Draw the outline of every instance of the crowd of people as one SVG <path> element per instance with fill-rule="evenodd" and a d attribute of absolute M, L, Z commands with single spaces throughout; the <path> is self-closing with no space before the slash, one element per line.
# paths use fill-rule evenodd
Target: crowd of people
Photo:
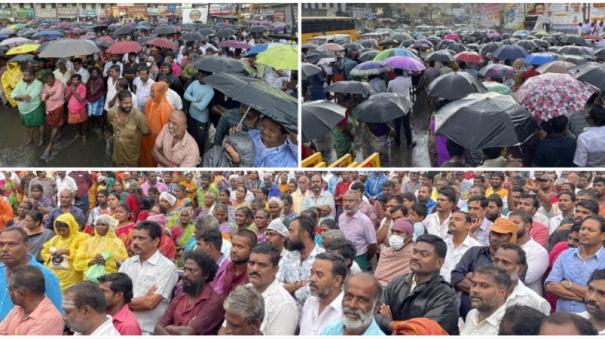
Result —
<path fill-rule="evenodd" d="M 540 334 L 593 335 L 605 333 L 605 217 L 605 172 L 551 171 L 335 172 L 231 172 L 43 171 L 3 172 L 1 177 L 0 220 L 0 294 L 0 335 L 179 335 L 227 334 L 250 335 L 525 335 Z"/>
<path fill-rule="evenodd" d="M 352 42 L 344 40 L 321 44 L 303 43 L 303 67 L 309 70 L 303 78 L 303 95 L 306 102 L 325 100 L 340 106 L 345 113 L 325 136 L 303 141 L 303 158 L 319 151 L 329 164 L 349 153 L 358 161 L 378 152 L 383 166 L 411 166 L 400 162 L 393 152 L 410 152 L 417 144 L 414 136 L 422 135 L 419 146 L 430 155 L 426 163 L 413 165 L 425 167 L 529 167 L 596 167 L 605 165 L 602 155 L 603 145 L 598 141 L 604 134 L 605 109 L 599 92 L 604 88 L 597 82 L 605 73 L 602 36 L 586 34 L 581 36 L 556 32 L 516 32 L 512 35 L 481 31 L 461 33 L 452 31 L 442 36 L 424 36 L 412 29 L 408 33 L 381 27 L 381 33 L 392 32 L 384 41 L 362 37 Z M 397 112 L 391 114 L 381 113 L 381 109 Z M 332 106 L 326 104 L 324 109 L 336 111 Z M 387 100 L 397 104 L 386 105 Z"/>
<path fill-rule="evenodd" d="M 41 159 L 49 162 L 60 150 L 52 149 L 68 126 L 75 131 L 74 140 L 84 143 L 91 134 L 105 139 L 108 162 L 114 166 L 177 167 L 269 167 L 276 166 L 295 167 L 297 162 L 296 116 L 280 117 L 269 113 L 262 97 L 275 97 L 295 107 L 297 92 L 297 70 L 290 67 L 269 66 L 282 61 L 274 58 L 268 63 L 256 63 L 256 57 L 273 48 L 293 47 L 286 34 L 273 34 L 273 26 L 280 24 L 283 32 L 285 23 L 263 21 L 264 25 L 246 21 L 232 24 L 219 21 L 213 24 L 165 25 L 149 25 L 144 22 L 94 26 L 87 31 L 81 27 L 54 25 L 37 22 L 28 23 L 22 30 L 0 27 L 3 40 L 18 39 L 5 46 L 1 60 L 2 98 L 5 105 L 19 108 L 21 126 L 28 134 L 26 145 L 44 148 Z M 44 51 L 52 48 L 51 44 L 64 40 L 62 36 L 43 36 L 34 41 L 25 38 L 20 33 L 33 27 L 43 28 L 78 39 L 87 39 L 98 45 L 98 53 L 63 58 L 43 56 Z M 212 85 L 217 78 L 248 83 L 263 94 L 251 99 L 240 99 L 230 92 Z M 5 48 L 42 42 L 36 50 L 15 56 Z"/>

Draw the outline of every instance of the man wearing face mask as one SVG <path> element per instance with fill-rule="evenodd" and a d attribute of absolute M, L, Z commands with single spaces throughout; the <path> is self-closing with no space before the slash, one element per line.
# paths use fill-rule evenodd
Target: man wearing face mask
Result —
<path fill-rule="evenodd" d="M 412 255 L 413 243 L 412 239 L 413 231 L 413 224 L 406 218 L 398 218 L 393 223 L 391 230 L 391 234 L 388 238 L 388 246 L 381 244 L 380 256 L 375 271 L 375 275 L 381 285 L 386 286 L 390 281 L 396 277 L 410 273 L 409 263 Z"/>
<path fill-rule="evenodd" d="M 118 94 L 119 105 L 108 112 L 108 119 L 113 129 L 113 151 L 112 160 L 116 166 L 126 166 L 131 167 L 138 166 L 140 154 L 140 145 L 142 136 L 150 132 L 145 116 L 137 108 L 133 108 L 132 95 L 129 90 L 125 89 Z"/>

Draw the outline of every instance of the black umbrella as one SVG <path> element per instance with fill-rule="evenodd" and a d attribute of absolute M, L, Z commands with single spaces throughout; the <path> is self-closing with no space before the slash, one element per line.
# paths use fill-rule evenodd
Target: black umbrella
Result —
<path fill-rule="evenodd" d="M 601 48 L 603 49 L 598 49 L 598 50 L 594 52 L 593 56 L 600 61 L 605 61 L 605 48 Z"/>
<path fill-rule="evenodd" d="M 374 93 L 373 88 L 369 84 L 365 82 L 355 81 L 339 81 L 334 83 L 327 88 L 326 87 L 326 92 L 340 93 L 351 94 L 359 94 L 363 96 L 367 96 Z"/>
<path fill-rule="evenodd" d="M 260 25 L 256 26 L 253 26 L 248 29 L 251 33 L 260 34 L 264 33 L 270 30 L 267 27 Z"/>
<path fill-rule="evenodd" d="M 436 61 L 444 63 L 449 63 L 454 61 L 455 60 L 452 54 L 449 50 L 441 50 L 430 53 L 428 56 L 428 61 Z"/>
<path fill-rule="evenodd" d="M 8 62 L 27 62 L 32 61 L 34 60 L 34 56 L 30 54 L 20 54 L 8 60 Z"/>
<path fill-rule="evenodd" d="M 412 45 L 416 42 L 414 39 L 410 39 L 402 41 L 400 45 L 398 46 L 401 47 L 408 47 Z"/>
<path fill-rule="evenodd" d="M 108 29 L 108 26 L 106 25 L 96 25 L 92 27 L 93 31 L 96 32 L 100 32 L 104 31 Z"/>
<path fill-rule="evenodd" d="M 497 42 L 489 42 L 481 47 L 480 51 L 479 51 L 481 55 L 485 57 L 489 53 L 493 54 L 502 44 Z"/>
<path fill-rule="evenodd" d="M 362 62 L 373 60 L 374 58 L 379 52 L 378 50 L 371 50 L 361 54 L 358 59 Z"/>
<path fill-rule="evenodd" d="M 367 39 L 363 39 L 356 42 L 367 48 L 374 48 L 378 46 L 378 43 L 376 39 L 371 38 Z"/>
<path fill-rule="evenodd" d="M 533 116 L 511 96 L 492 92 L 471 94 L 462 99 L 450 103 L 441 108 L 435 115 L 435 129 L 437 134 L 445 136 L 470 151 L 476 151 L 487 148 L 513 146 L 522 144 L 537 132 L 539 128 Z"/>
<path fill-rule="evenodd" d="M 434 46 L 438 44 L 441 40 L 439 37 L 435 36 L 430 36 L 426 37 L 426 40 L 430 41 L 433 45 Z"/>
<path fill-rule="evenodd" d="M 580 36 L 576 35 L 569 35 L 565 37 L 564 36 L 563 40 L 566 44 L 570 45 L 583 46 L 588 46 L 588 44 L 585 39 Z"/>
<path fill-rule="evenodd" d="M 584 64 L 588 62 L 588 60 L 585 56 L 573 55 L 565 55 L 565 54 L 560 57 L 560 60 L 567 61 L 573 63 L 577 65 Z"/>
<path fill-rule="evenodd" d="M 570 74 L 579 80 L 587 83 L 594 86 L 602 91 L 605 90 L 605 65 L 599 63 L 593 62 L 586 62 L 588 63 L 581 64 L 569 70 Z"/>
<path fill-rule="evenodd" d="M 410 34 L 406 33 L 396 33 L 392 35 L 391 38 L 398 41 L 404 41 L 412 39 L 413 40 L 412 36 Z"/>
<path fill-rule="evenodd" d="M 201 28 L 199 29 L 199 33 L 206 36 L 211 35 L 213 35 L 215 32 L 215 30 L 211 28 L 207 27 L 203 28 Z"/>
<path fill-rule="evenodd" d="M 302 137 L 304 143 L 324 136 L 327 134 L 331 133 L 332 129 L 345 117 L 346 108 L 329 101 L 320 100 L 320 101 L 307 102 L 302 104 L 301 116 L 302 128 Z"/>
<path fill-rule="evenodd" d="M 524 48 L 528 51 L 531 51 L 538 48 L 538 46 L 534 41 L 525 39 L 517 42 L 516 44 L 523 47 Z"/>
<path fill-rule="evenodd" d="M 218 73 L 222 72 L 229 73 L 241 73 L 244 69 L 242 62 L 240 60 L 231 58 L 225 56 L 213 55 L 208 55 L 206 56 L 202 56 L 194 62 L 194 65 L 197 69 L 213 73 Z"/>
<path fill-rule="evenodd" d="M 455 43 L 450 45 L 445 48 L 452 51 L 453 51 L 456 53 L 461 53 L 459 52 L 467 51 L 467 49 L 463 44 L 459 43 Z"/>
<path fill-rule="evenodd" d="M 322 59 L 325 58 L 334 57 L 334 56 L 330 51 L 330 53 L 323 51 L 314 50 L 310 50 L 305 56 L 306 60 L 310 63 L 316 64 L 318 62 Z"/>
<path fill-rule="evenodd" d="M 357 52 L 364 48 L 363 46 L 357 43 L 350 42 L 342 45 L 342 47 L 346 49 L 347 50 L 349 50 Z"/>
<path fill-rule="evenodd" d="M 437 49 L 445 49 L 451 45 L 455 44 L 456 42 L 452 40 L 447 40 L 441 40 L 436 46 Z"/>
<path fill-rule="evenodd" d="M 428 95 L 430 96 L 444 98 L 448 100 L 454 100 L 462 98 L 471 93 L 482 93 L 487 92 L 487 88 L 473 76 L 466 72 L 450 72 L 438 77 L 431 82 L 428 88 Z"/>
<path fill-rule="evenodd" d="M 532 40 L 539 48 L 543 48 L 545 50 L 552 46 L 551 45 L 548 41 L 540 39 L 535 39 L 537 40 Z"/>
<path fill-rule="evenodd" d="M 322 73 L 322 69 L 318 66 L 314 65 L 310 63 L 304 63 L 304 61 L 301 65 L 301 69 L 302 77 L 303 80 L 308 78 L 317 74 L 321 74 Z"/>
<path fill-rule="evenodd" d="M 561 47 L 558 51 L 559 54 L 571 55 L 584 56 L 589 56 L 590 54 L 588 50 L 586 48 L 577 46 L 563 46 L 565 47 Z"/>
<path fill-rule="evenodd" d="M 234 100 L 245 104 L 249 106 L 272 119 L 286 128 L 294 131 L 298 131 L 298 105 L 297 100 L 284 92 L 271 86 L 266 81 L 225 73 L 218 73 L 205 77 L 205 82 Z"/>
<path fill-rule="evenodd" d="M 237 30 L 230 28 L 225 28 L 216 32 L 216 37 L 221 38 L 227 38 L 236 34 L 237 32 Z"/>
<path fill-rule="evenodd" d="M 167 35 L 176 33 L 176 29 L 174 27 L 166 25 L 164 25 L 157 27 L 153 32 L 157 35 Z"/>
<path fill-rule="evenodd" d="M 475 43 L 469 43 L 471 44 L 467 44 L 466 47 L 470 50 L 474 50 L 472 51 L 478 52 L 480 51 L 480 47 L 479 44 Z"/>
<path fill-rule="evenodd" d="M 549 46 L 547 50 L 548 52 L 559 53 L 559 49 L 562 47 L 559 46 L 551 46 L 550 48 Z"/>
<path fill-rule="evenodd" d="M 181 31 L 184 32 L 193 32 L 197 30 L 197 26 L 194 24 L 182 24 L 181 27 Z"/>
<path fill-rule="evenodd" d="M 402 95 L 395 93 L 378 93 L 372 95 L 356 107 L 353 109 L 353 114 L 360 122 L 377 123 L 382 123 L 394 120 L 407 114 L 411 109 L 413 105 L 411 101 Z"/>
<path fill-rule="evenodd" d="M 115 37 L 126 35 L 130 34 L 136 30 L 135 26 L 131 25 L 124 25 L 119 27 L 111 34 Z"/>
<path fill-rule="evenodd" d="M 185 32 L 182 37 L 184 41 L 201 41 L 205 39 L 205 37 L 201 34 L 197 32 Z"/>
<path fill-rule="evenodd" d="M 499 59 L 506 60 L 514 60 L 520 58 L 525 58 L 527 55 L 527 51 L 522 47 L 518 45 L 503 45 L 496 50 L 493 54 L 493 56 Z"/>

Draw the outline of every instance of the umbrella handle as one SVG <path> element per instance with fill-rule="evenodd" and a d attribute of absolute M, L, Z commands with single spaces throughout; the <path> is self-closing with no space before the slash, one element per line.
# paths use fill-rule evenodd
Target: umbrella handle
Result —
<path fill-rule="evenodd" d="M 246 111 L 241 119 L 238 124 L 237 127 L 238 130 L 241 130 L 241 127 L 243 122 L 247 115 L 250 110 L 251 107 L 249 105 Z"/>

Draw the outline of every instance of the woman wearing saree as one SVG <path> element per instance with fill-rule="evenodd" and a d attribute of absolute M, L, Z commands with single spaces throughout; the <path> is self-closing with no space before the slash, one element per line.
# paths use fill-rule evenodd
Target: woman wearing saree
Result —
<path fill-rule="evenodd" d="M 161 81 L 151 84 L 151 95 L 145 107 L 145 115 L 148 126 L 150 130 L 149 134 L 143 136 L 141 142 L 141 146 L 140 165 L 146 167 L 156 167 L 157 163 L 152 155 L 152 150 L 156 139 L 162 129 L 167 123 L 170 115 L 174 109 L 167 99 L 166 94 L 168 90 L 168 83 Z"/>
<path fill-rule="evenodd" d="M 116 236 L 123 242 L 130 256 L 132 254 L 132 250 L 130 247 L 133 237 L 135 228 L 135 224 L 129 220 L 131 215 L 130 210 L 126 204 L 120 203 L 116 209 L 114 217 L 118 222 L 115 232 Z"/>

